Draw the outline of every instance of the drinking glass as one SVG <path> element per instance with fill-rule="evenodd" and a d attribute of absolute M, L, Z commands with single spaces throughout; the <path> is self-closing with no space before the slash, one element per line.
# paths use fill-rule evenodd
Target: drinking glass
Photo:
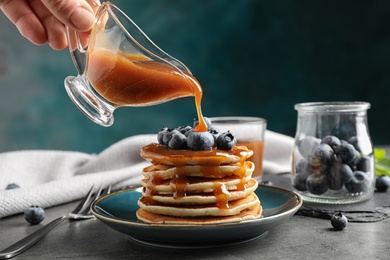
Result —
<path fill-rule="evenodd" d="M 237 139 L 237 145 L 244 145 L 254 152 L 252 156 L 248 159 L 255 164 L 255 168 L 253 173 L 253 177 L 256 177 L 261 180 L 263 173 L 264 144 L 264 137 L 267 123 L 266 119 L 255 117 L 235 116 L 237 117 L 230 116 L 226 117 L 213 117 L 209 118 L 213 126 L 223 132 L 229 131 L 235 135 Z"/>

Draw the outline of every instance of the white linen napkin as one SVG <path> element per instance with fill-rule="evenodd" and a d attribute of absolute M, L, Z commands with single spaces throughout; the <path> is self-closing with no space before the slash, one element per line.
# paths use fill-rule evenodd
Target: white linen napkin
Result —
<path fill-rule="evenodd" d="M 142 177 L 142 169 L 149 164 L 140 155 L 141 146 L 157 141 L 156 135 L 136 135 L 122 140 L 112 145 L 97 155 L 78 152 L 64 151 L 33 150 L 8 152 L 0 154 L 0 218 L 23 212 L 31 205 L 37 205 L 45 208 L 76 200 L 84 197 L 92 185 L 106 185 L 113 184 L 115 189 L 140 184 Z M 290 156 L 293 145 L 293 138 L 267 130 L 265 135 L 264 162 L 263 166 L 265 172 L 277 173 L 289 171 L 290 167 Z M 18 189 L 5 190 L 9 183 L 15 183 L 19 185 Z"/>

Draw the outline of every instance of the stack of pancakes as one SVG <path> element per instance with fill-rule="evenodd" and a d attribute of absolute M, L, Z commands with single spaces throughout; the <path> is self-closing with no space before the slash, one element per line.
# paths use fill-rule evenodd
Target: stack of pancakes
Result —
<path fill-rule="evenodd" d="M 137 204 L 141 207 L 137 212 L 138 219 L 147 223 L 192 224 L 212 224 L 234 222 L 261 217 L 262 208 L 259 200 L 254 192 L 259 184 L 251 177 L 254 169 L 254 164 L 247 160 L 254 152 L 243 146 L 236 146 L 231 150 L 226 151 L 214 149 L 203 151 L 181 150 L 169 150 L 166 145 L 153 143 L 142 148 L 141 156 L 153 164 L 143 169 L 143 195 Z"/>

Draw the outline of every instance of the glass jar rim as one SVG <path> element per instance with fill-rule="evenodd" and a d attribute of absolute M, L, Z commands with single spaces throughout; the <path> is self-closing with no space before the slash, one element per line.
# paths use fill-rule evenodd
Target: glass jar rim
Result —
<path fill-rule="evenodd" d="M 364 111 L 370 108 L 370 106 L 371 106 L 369 102 L 357 101 L 338 101 L 334 102 L 313 102 L 299 103 L 294 106 L 295 110 L 299 111 L 310 112 L 353 112 Z"/>

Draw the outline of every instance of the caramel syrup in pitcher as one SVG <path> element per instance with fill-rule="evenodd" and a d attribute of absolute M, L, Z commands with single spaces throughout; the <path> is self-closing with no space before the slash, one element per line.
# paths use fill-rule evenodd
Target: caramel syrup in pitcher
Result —
<path fill-rule="evenodd" d="M 97 92 L 115 106 L 144 106 L 153 105 L 169 101 L 178 98 L 191 96 L 195 96 L 195 101 L 199 124 L 194 130 L 198 132 L 202 132 L 207 131 L 207 126 L 204 120 L 201 110 L 202 89 L 198 81 L 191 75 L 184 72 L 180 73 L 167 65 L 151 60 L 145 56 L 133 54 L 126 54 L 120 51 L 116 51 L 99 49 L 95 49 L 88 53 L 89 57 L 86 72 L 88 78 Z"/>

